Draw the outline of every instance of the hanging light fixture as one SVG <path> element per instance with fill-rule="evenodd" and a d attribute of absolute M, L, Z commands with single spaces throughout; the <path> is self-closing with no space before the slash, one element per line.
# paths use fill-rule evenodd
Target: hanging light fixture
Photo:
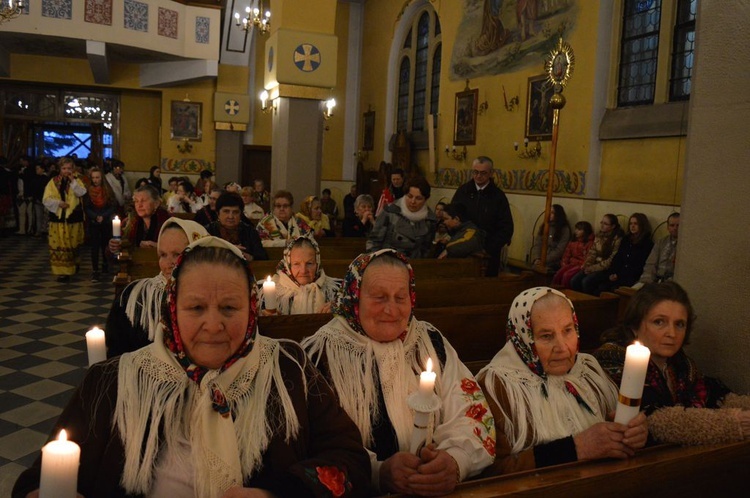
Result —
<path fill-rule="evenodd" d="M 248 31 L 253 26 L 263 35 L 267 35 L 270 30 L 270 20 L 271 14 L 270 9 L 264 9 L 262 0 L 258 0 L 253 8 L 248 5 L 245 9 L 245 16 L 242 18 L 239 12 L 235 12 L 234 17 L 237 26 L 242 28 L 244 31 Z"/>
<path fill-rule="evenodd" d="M 25 6 L 25 0 L 2 0 L 0 3 L 0 24 L 11 20 L 21 15 L 24 10 Z"/>

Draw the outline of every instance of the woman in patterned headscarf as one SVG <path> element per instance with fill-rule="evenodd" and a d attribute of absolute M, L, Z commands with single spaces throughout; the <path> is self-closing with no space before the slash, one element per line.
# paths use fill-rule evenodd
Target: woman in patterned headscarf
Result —
<path fill-rule="evenodd" d="M 248 263 L 236 247 L 216 237 L 203 237 L 189 246 L 177 262 L 154 344 L 92 367 L 57 423 L 55 433 L 63 426 L 82 448 L 77 491 L 85 496 L 120 496 L 124 495 L 222 497 L 231 488 L 251 488 L 233 491 L 233 496 L 363 496 L 367 493 L 369 464 L 355 425 L 337 403 L 333 392 L 296 343 L 265 338 L 257 334 L 255 285 Z M 39 485 L 40 459 L 20 477 L 13 496 L 24 496 Z"/>
<path fill-rule="evenodd" d="M 178 257 L 189 244 L 207 235 L 206 229 L 194 221 L 170 218 L 163 223 L 158 236 L 157 249 L 160 273 L 154 277 L 138 279 L 130 283 L 114 301 L 110 310 L 105 327 L 105 332 L 108 358 L 146 346 L 153 342 L 155 331 L 161 320 L 162 312 L 162 305 L 165 295 L 165 290 Z"/>
<path fill-rule="evenodd" d="M 487 474 L 499 474 L 568 462 L 600 458 L 626 458 L 645 445 L 647 438 L 646 417 L 641 413 L 626 426 L 605 420 L 611 418 L 617 402 L 617 388 L 591 355 L 578 352 L 578 323 L 572 304 L 563 293 L 547 287 L 537 287 L 523 292 L 513 300 L 507 323 L 508 342 L 477 377 L 488 399 L 498 430 L 498 444 L 496 462 Z"/>
<path fill-rule="evenodd" d="M 477 474 L 492 462 L 494 455 L 494 426 L 486 402 L 474 378 L 443 335 L 430 324 L 416 319 L 412 314 L 415 302 L 414 275 L 406 257 L 393 250 L 386 249 L 358 256 L 352 263 L 342 285 L 342 290 L 333 307 L 334 319 L 303 342 L 303 346 L 336 390 L 341 404 L 358 426 L 371 458 L 373 487 L 382 493 L 391 492 L 421 495 L 441 495 L 451 493 L 458 481 Z M 425 370 L 428 359 L 432 359 L 436 376 L 435 391 L 443 405 L 435 415 L 433 445 L 413 447 L 414 417 L 406 398 L 418 389 L 420 372 Z"/>
<path fill-rule="evenodd" d="M 276 285 L 277 312 L 284 315 L 314 313 L 330 313 L 331 305 L 341 285 L 341 279 L 328 277 L 322 268 L 319 248 L 314 239 L 306 237 L 298 237 L 288 243 L 273 279 Z M 261 289 L 261 309 L 266 309 L 267 305 Z"/>

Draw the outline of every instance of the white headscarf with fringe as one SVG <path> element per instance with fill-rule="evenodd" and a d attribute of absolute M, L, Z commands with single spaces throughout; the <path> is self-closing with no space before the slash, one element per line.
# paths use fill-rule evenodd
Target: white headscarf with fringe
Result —
<path fill-rule="evenodd" d="M 120 296 L 120 304 L 125 306 L 125 313 L 132 325 L 139 326 L 148 333 L 149 341 L 154 341 L 154 335 L 161 318 L 161 309 L 168 278 L 160 272 L 154 277 L 139 279 L 130 284 L 130 291 Z M 185 234 L 188 244 L 209 235 L 204 227 L 193 221 L 171 217 L 165 221 L 160 230 L 158 240 L 161 240 L 162 235 L 168 227 L 179 227 Z M 125 297 L 129 298 L 126 303 L 122 301 Z"/>
<path fill-rule="evenodd" d="M 315 363 L 325 356 L 334 388 L 343 407 L 358 427 L 366 446 L 372 446 L 372 421 L 383 415 L 378 413 L 378 385 L 382 391 L 388 415 L 396 434 L 400 451 L 409 451 L 410 439 L 413 428 L 413 413 L 406 402 L 408 395 L 418 389 L 418 374 L 425 369 L 427 359 L 438 357 L 429 335 L 429 330 L 436 330 L 430 324 L 411 317 L 406 330 L 399 338 L 386 343 L 376 341 L 367 336 L 359 320 L 359 295 L 364 272 L 372 260 L 383 255 L 388 255 L 403 261 L 408 272 L 408 282 L 412 307 L 415 301 L 414 280 L 413 270 L 404 256 L 390 249 L 384 249 L 373 253 L 362 254 L 352 262 L 342 285 L 342 291 L 333 307 L 335 318 L 301 343 Z M 434 369 L 437 373 L 436 393 L 440 396 L 443 388 L 441 382 L 442 374 L 439 362 L 435 362 Z"/>
<path fill-rule="evenodd" d="M 283 256 L 277 267 L 277 271 L 273 278 L 277 285 L 277 308 L 280 314 L 289 315 L 312 313 L 317 313 L 325 304 L 334 300 L 343 280 L 327 276 L 321 265 L 320 249 L 313 237 L 302 236 L 289 241 L 284 251 Z M 308 241 L 314 252 L 317 269 L 312 281 L 304 285 L 297 282 L 292 273 L 291 252 L 301 240 Z M 297 246 L 302 248 L 309 247 L 305 245 Z M 263 300 L 262 309 L 266 308 Z"/>
<path fill-rule="evenodd" d="M 485 394 L 493 399 L 503 412 L 504 422 L 496 419 L 496 424 L 504 423 L 505 432 L 511 447 L 511 452 L 515 454 L 539 444 L 549 442 L 579 433 L 596 423 L 604 421 L 608 412 L 616 409 L 617 389 L 593 356 L 578 352 L 574 365 L 566 375 L 548 375 L 544 370 L 535 349 L 531 316 L 532 307 L 539 299 L 550 294 L 560 297 L 570 306 L 577 334 L 578 323 L 572 303 L 563 293 L 548 287 L 537 287 L 525 291 L 517 296 L 511 306 L 507 324 L 508 341 L 487 366 L 482 369 L 477 376 L 483 383 Z M 502 403 L 498 391 L 502 391 L 507 398 L 507 406 Z"/>
<path fill-rule="evenodd" d="M 287 442 L 298 435 L 299 423 L 279 367 L 279 355 L 286 354 L 278 341 L 260 336 L 256 332 L 254 343 L 248 354 L 217 370 L 208 370 L 197 382 L 190 378 L 185 368 L 185 351 L 177 355 L 167 346 L 165 322 L 157 330 L 155 342 L 147 347 L 121 356 L 118 374 L 118 393 L 114 421 L 124 445 L 125 459 L 121 484 L 129 494 L 148 494 L 154 483 L 159 456 L 186 439 L 190 443 L 191 461 L 195 469 L 193 488 L 196 496 L 212 498 L 219 497 L 232 486 L 240 486 L 261 467 L 263 453 L 274 433 L 283 429 Z M 205 237 L 190 245 L 188 250 L 198 246 L 223 247 L 244 260 L 237 247 L 216 237 Z M 268 406 L 275 406 L 275 415 L 272 419 L 267 416 Z M 250 281 L 250 302 L 254 301 L 254 285 Z M 217 402 L 229 409 L 225 412 L 218 411 Z M 251 303 L 251 313 L 255 313 L 255 306 Z"/>

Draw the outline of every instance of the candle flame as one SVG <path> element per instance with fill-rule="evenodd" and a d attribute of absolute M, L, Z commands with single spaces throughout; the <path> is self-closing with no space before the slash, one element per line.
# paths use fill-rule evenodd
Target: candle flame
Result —
<path fill-rule="evenodd" d="M 119 221 L 120 221 L 119 217 L 116 215 L 114 218 L 114 220 Z"/>
<path fill-rule="evenodd" d="M 58 441 L 67 441 L 67 435 L 65 430 L 63 429 L 59 432 Z"/>
<path fill-rule="evenodd" d="M 271 277 L 272 276 L 268 275 L 266 280 L 267 282 L 271 282 Z"/>
<path fill-rule="evenodd" d="M 433 366 L 433 364 L 431 358 L 428 358 L 427 362 L 426 363 L 426 372 L 432 372 Z"/>
<path fill-rule="evenodd" d="M 638 340 L 634 341 L 634 345 L 641 346 L 643 345 L 638 341 L 636 341 Z"/>

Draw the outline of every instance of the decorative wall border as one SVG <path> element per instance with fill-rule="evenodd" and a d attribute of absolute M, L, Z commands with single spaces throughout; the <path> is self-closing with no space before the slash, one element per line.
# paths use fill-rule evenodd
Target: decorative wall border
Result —
<path fill-rule="evenodd" d="M 534 171 L 521 169 L 508 171 L 495 169 L 493 173 L 493 178 L 496 185 L 507 191 L 525 191 L 546 192 L 548 183 L 549 170 L 543 169 Z M 559 171 L 555 171 L 553 187 L 554 193 L 562 193 L 579 196 L 583 196 L 586 188 L 586 172 L 582 171 L 575 172 Z M 435 182 L 437 187 L 458 187 L 471 179 L 470 169 L 442 168 L 435 175 Z"/>
<path fill-rule="evenodd" d="M 171 172 L 182 173 L 197 174 L 206 169 L 215 172 L 215 164 L 209 161 L 206 161 L 202 159 L 180 159 L 162 158 L 160 167 L 163 172 Z"/>

